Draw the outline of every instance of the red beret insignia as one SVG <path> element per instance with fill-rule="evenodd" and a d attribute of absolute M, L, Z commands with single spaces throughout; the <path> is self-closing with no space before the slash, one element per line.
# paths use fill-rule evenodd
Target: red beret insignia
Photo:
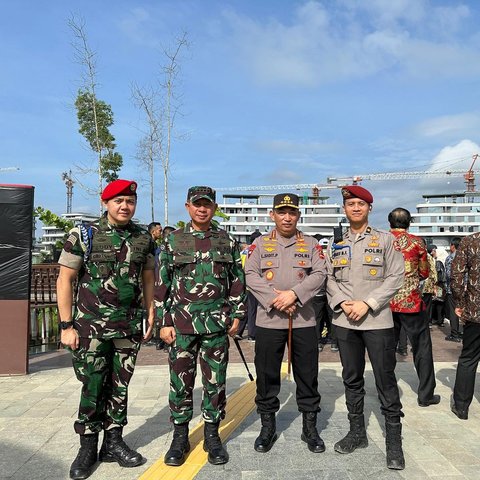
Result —
<path fill-rule="evenodd" d="M 344 186 L 341 190 L 342 195 L 345 200 L 353 198 L 358 198 L 370 204 L 373 203 L 373 197 L 371 193 L 366 189 L 358 185 L 351 185 L 349 186 Z"/>
<path fill-rule="evenodd" d="M 126 196 L 136 195 L 137 183 L 134 181 L 119 179 L 108 184 L 103 191 L 101 195 L 101 200 L 107 201 L 117 196 L 127 195 Z"/>

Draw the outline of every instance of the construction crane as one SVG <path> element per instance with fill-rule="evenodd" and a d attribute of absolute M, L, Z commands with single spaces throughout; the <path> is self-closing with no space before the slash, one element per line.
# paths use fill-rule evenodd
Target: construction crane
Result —
<path fill-rule="evenodd" d="M 464 170 L 426 171 L 414 171 L 392 172 L 376 173 L 372 174 L 358 175 L 347 177 L 327 177 L 327 183 L 339 182 L 350 182 L 354 184 L 358 184 L 364 180 L 386 180 L 409 179 L 420 177 L 436 177 L 449 176 L 453 177 L 462 176 L 466 179 L 467 191 L 474 191 L 474 177 L 475 173 L 480 173 L 480 170 L 472 170 L 473 164 L 472 165 L 466 174 Z"/>
<path fill-rule="evenodd" d="M 466 191 L 469 192 L 475 192 L 475 177 L 473 168 L 478 157 L 478 154 L 474 154 L 472 157 L 472 163 L 469 169 L 464 175 L 466 186 Z"/>
<path fill-rule="evenodd" d="M 274 185 L 266 186 L 221 187 L 216 189 L 219 191 L 260 191 L 283 190 L 284 191 L 293 190 L 312 189 L 312 193 L 313 197 L 318 197 L 320 190 L 340 188 L 349 184 L 358 184 L 365 180 L 399 180 L 412 179 L 420 177 L 436 177 L 449 176 L 454 177 L 463 176 L 465 180 L 467 192 L 475 192 L 475 174 L 480 173 L 480 170 L 472 170 L 479 155 L 474 153 L 472 163 L 468 171 L 459 169 L 449 170 L 425 171 L 414 171 L 392 172 L 377 173 L 344 177 L 327 177 L 327 184 L 311 184 L 307 183 L 301 184 Z"/>
<path fill-rule="evenodd" d="M 65 172 L 62 173 L 62 179 L 64 182 L 66 186 L 67 192 L 67 196 L 66 213 L 72 213 L 72 209 L 73 189 L 74 181 L 72 178 L 72 173 L 70 169 L 69 173 Z"/>

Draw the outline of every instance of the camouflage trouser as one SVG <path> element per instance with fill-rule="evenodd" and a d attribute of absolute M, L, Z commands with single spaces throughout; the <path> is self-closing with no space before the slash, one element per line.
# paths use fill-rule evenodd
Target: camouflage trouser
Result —
<path fill-rule="evenodd" d="M 193 392 L 196 374 L 198 353 L 200 353 L 200 365 L 202 376 L 203 392 L 202 405 L 201 409 L 204 420 L 215 424 L 225 417 L 226 393 L 225 388 L 229 341 L 225 332 L 201 335 L 183 335 L 177 332 L 176 340 L 169 350 L 170 384 L 169 402 L 171 413 L 171 421 L 178 425 L 192 420 L 193 412 Z"/>
<path fill-rule="evenodd" d="M 133 374 L 137 355 L 140 345 L 139 339 L 130 337 L 111 339 L 81 338 L 78 350 L 72 351 L 72 362 L 76 376 L 83 384 L 77 421 L 74 426 L 76 432 L 80 434 L 96 432 L 111 427 L 127 425 L 127 404 L 128 386 Z"/>

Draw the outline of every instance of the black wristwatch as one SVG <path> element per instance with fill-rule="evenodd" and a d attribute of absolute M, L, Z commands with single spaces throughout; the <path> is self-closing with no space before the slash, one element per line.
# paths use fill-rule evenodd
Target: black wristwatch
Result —
<path fill-rule="evenodd" d="M 73 321 L 60 321 L 59 323 L 59 327 L 61 330 L 65 330 L 71 328 L 69 327 L 73 327 Z"/>

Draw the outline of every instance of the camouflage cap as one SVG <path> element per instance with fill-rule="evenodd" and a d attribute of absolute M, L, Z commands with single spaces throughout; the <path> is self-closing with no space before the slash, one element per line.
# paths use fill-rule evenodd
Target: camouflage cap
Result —
<path fill-rule="evenodd" d="M 290 207 L 298 209 L 299 207 L 299 198 L 296 194 L 288 193 L 281 194 L 274 195 L 273 206 L 274 209 L 284 207 Z"/>
<path fill-rule="evenodd" d="M 210 187 L 206 186 L 194 186 L 189 188 L 187 196 L 187 202 L 194 202 L 203 198 L 208 200 L 212 202 L 212 203 L 216 203 L 216 194 L 215 190 Z"/>

